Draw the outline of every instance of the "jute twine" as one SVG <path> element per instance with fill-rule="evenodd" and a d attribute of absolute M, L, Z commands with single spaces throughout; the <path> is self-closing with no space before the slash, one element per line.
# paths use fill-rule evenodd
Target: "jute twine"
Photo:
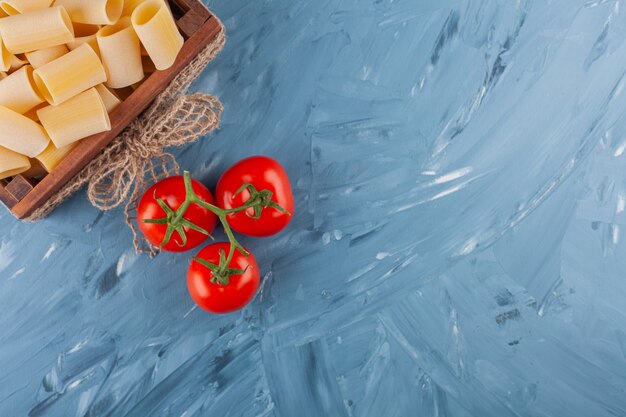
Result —
<path fill-rule="evenodd" d="M 223 25 L 220 34 L 192 62 L 179 73 L 171 83 L 155 100 L 152 105 L 136 119 L 107 147 L 78 174 L 42 207 L 35 211 L 27 220 L 36 221 L 46 217 L 58 206 L 87 184 L 87 196 L 92 205 L 101 210 L 110 210 L 126 203 L 126 221 L 134 236 L 134 245 L 137 252 L 147 252 L 154 255 L 157 250 L 138 235 L 136 226 L 135 213 L 138 197 L 149 185 L 161 179 L 179 173 L 179 166 L 171 153 L 164 151 L 165 148 L 181 146 L 192 142 L 218 128 L 223 107 L 218 99 L 205 93 L 186 94 L 192 82 L 197 78 L 225 44 L 225 33 Z"/>

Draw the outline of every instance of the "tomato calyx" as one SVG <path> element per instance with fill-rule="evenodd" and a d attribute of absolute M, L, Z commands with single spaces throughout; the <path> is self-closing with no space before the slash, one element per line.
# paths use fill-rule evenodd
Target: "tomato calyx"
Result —
<path fill-rule="evenodd" d="M 176 242 L 181 248 L 187 244 L 187 237 L 185 232 L 185 228 L 189 228 L 212 238 L 211 234 L 207 231 L 199 226 L 183 217 L 187 210 L 191 204 L 197 204 L 204 201 L 197 196 L 193 189 L 190 175 L 186 171 L 185 184 L 186 198 L 183 204 L 175 211 L 162 199 L 155 196 L 154 199 L 165 213 L 166 217 L 153 219 L 144 219 L 143 222 L 147 224 L 153 224 L 168 225 L 162 242 L 160 243 L 160 247 L 168 245 L 175 231 L 180 237 L 183 243 Z"/>
<path fill-rule="evenodd" d="M 274 194 L 269 190 L 265 190 L 258 191 L 254 185 L 250 183 L 244 183 L 232 196 L 236 196 L 247 189 L 250 197 L 242 207 L 229 210 L 234 213 L 243 209 L 252 208 L 254 209 L 254 215 L 252 215 L 247 212 L 248 217 L 258 220 L 261 216 L 263 209 L 270 207 L 290 216 L 292 216 L 290 212 L 272 200 Z"/>
<path fill-rule="evenodd" d="M 217 283 L 224 286 L 229 284 L 231 275 L 242 275 L 249 269 L 247 265 L 245 269 L 231 268 L 228 266 L 227 257 L 223 250 L 219 250 L 219 262 L 217 265 L 207 261 L 198 257 L 192 259 L 207 268 L 212 272 L 212 276 L 210 280 L 213 283 Z"/>

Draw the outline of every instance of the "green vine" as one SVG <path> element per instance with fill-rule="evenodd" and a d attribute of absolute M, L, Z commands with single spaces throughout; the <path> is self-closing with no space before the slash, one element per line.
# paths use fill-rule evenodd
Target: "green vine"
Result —
<path fill-rule="evenodd" d="M 271 207 L 289 215 L 290 213 L 272 200 L 274 194 L 269 190 L 258 190 L 250 183 L 244 184 L 236 191 L 235 196 L 247 189 L 250 195 L 249 199 L 241 206 L 229 209 L 222 209 L 201 199 L 194 191 L 191 176 L 188 171 L 184 171 L 183 177 L 186 195 L 184 203 L 175 211 L 160 198 L 154 198 L 166 214 L 163 218 L 143 220 L 143 223 L 168 225 L 161 247 L 169 243 L 175 231 L 180 237 L 183 244 L 176 242 L 180 246 L 185 246 L 187 242 L 185 227 L 212 237 L 209 232 L 184 218 L 186 212 L 193 203 L 208 210 L 215 214 L 220 221 L 229 240 L 230 246 L 228 256 L 221 249 L 219 263 L 216 265 L 196 257 L 192 259 L 211 270 L 213 274 L 211 281 L 223 285 L 228 285 L 230 275 L 241 274 L 246 270 L 230 268 L 229 266 L 237 249 L 246 257 L 250 254 L 237 240 L 227 220 L 227 216 L 252 208 L 254 212 L 254 216 L 246 213 L 250 218 L 259 219 L 264 208 Z"/>

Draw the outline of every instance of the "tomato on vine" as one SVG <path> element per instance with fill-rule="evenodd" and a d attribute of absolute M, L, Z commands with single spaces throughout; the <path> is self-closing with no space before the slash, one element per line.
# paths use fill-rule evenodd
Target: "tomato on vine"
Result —
<path fill-rule="evenodd" d="M 220 242 L 211 244 L 201 250 L 191 263 L 188 270 L 187 281 L 189 293 L 196 304 L 205 310 L 212 313 L 229 313 L 242 308 L 252 300 L 259 286 L 260 280 L 260 274 L 258 265 L 253 255 L 243 248 L 237 250 L 229 243 Z M 232 258 L 228 263 L 227 257 Z"/>
<path fill-rule="evenodd" d="M 228 211 L 241 206 L 244 210 L 230 213 L 226 216 L 229 225 L 237 232 L 250 236 L 263 237 L 274 235 L 284 229 L 291 220 L 294 209 L 294 201 L 291 187 L 288 176 L 284 169 L 277 161 L 265 156 L 254 156 L 240 161 L 228 169 L 219 180 L 216 191 L 216 200 L 219 207 Z"/>
<path fill-rule="evenodd" d="M 209 209 L 189 201 L 187 188 L 183 176 L 173 176 L 160 181 L 155 184 L 146 191 L 141 199 L 137 208 L 137 217 L 139 228 L 150 243 L 167 251 L 176 252 L 186 251 L 194 248 L 205 242 L 216 226 L 219 217 Z M 200 200 L 213 204 L 214 200 L 212 193 L 201 183 L 191 179 L 188 187 L 193 189 L 192 194 Z"/>

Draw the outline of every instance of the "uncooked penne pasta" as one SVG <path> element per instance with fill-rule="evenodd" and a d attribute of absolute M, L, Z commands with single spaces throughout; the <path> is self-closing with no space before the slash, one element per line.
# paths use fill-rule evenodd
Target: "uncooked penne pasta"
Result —
<path fill-rule="evenodd" d="M 25 53 L 26 58 L 33 68 L 38 68 L 64 55 L 69 52 L 69 51 L 66 45 L 57 45 L 47 48 L 41 49 L 34 51 Z"/>
<path fill-rule="evenodd" d="M 37 86 L 44 97 L 50 104 L 57 105 L 73 97 L 79 93 L 87 89 L 106 81 L 106 74 L 103 66 L 98 56 L 88 44 L 84 44 L 76 49 L 39 68 L 34 71 L 34 79 Z"/>
<path fill-rule="evenodd" d="M 44 107 L 37 112 L 41 122 L 56 147 L 59 148 L 66 146 L 91 135 L 110 130 L 111 126 L 107 111 L 103 102 L 99 94 L 95 88 L 91 88 L 59 105 Z"/>
<path fill-rule="evenodd" d="M 158 70 L 163 70 L 169 68 L 174 62 L 183 45 L 184 40 L 177 28 L 174 20 L 169 10 L 164 3 L 158 0 L 144 0 L 133 12 L 131 17 L 133 26 L 138 36 Z"/>
<path fill-rule="evenodd" d="M 25 172 L 31 167 L 29 159 L 27 157 L 6 148 L 0 146 L 0 179 L 4 179 Z"/>
<path fill-rule="evenodd" d="M 134 30 L 128 17 L 124 17 L 114 25 L 101 28 L 97 35 L 97 39 L 100 51 L 100 55 L 107 74 L 107 79 L 106 86 L 113 88 L 122 88 L 136 83 L 144 78 L 140 49 L 140 42 Z"/>
<path fill-rule="evenodd" d="M 85 43 L 87 43 L 93 48 L 95 52 L 99 55 L 99 50 L 96 37 L 98 30 L 99 32 L 100 26 L 98 25 L 92 25 L 73 22 L 73 27 L 75 36 L 74 41 L 66 43 L 69 50 L 73 50 Z"/>
<path fill-rule="evenodd" d="M 117 95 L 110 90 L 103 84 L 100 84 L 95 87 L 101 98 L 104 104 L 106 109 L 109 114 L 116 108 L 120 105 L 122 101 L 120 99 Z"/>
<path fill-rule="evenodd" d="M 3 40 L 8 51 L 14 54 L 28 52 L 53 46 L 67 43 L 73 41 L 74 37 L 71 21 L 65 9 L 59 6 L 37 10 L 21 14 L 5 17 L 0 20 L 0 31 Z"/>
<path fill-rule="evenodd" d="M 56 0 L 55 5 L 64 6 L 73 22 L 102 25 L 110 25 L 115 23 L 121 16 L 124 5 L 124 0 Z"/>
<path fill-rule="evenodd" d="M 47 148 L 40 154 L 35 158 L 43 167 L 50 174 L 59 164 L 78 144 L 78 142 L 69 145 L 61 148 L 56 147 L 52 141 Z"/>
<path fill-rule="evenodd" d="M 52 4 L 54 0 L 0 0 L 0 8 L 8 15 L 13 15 L 22 14 L 30 11 L 47 8 Z"/>
<path fill-rule="evenodd" d="M 47 146 L 49 142 L 49 138 L 45 131 L 39 124 L 24 116 L 14 111 L 3 106 L 0 106 L 0 145 L 13 151 L 29 157 L 34 157 L 42 152 Z"/>
<path fill-rule="evenodd" d="M 45 101 L 43 97 L 37 89 L 33 80 L 33 69 L 31 65 L 26 65 L 8 76 L 8 77 L 0 81 L 0 105 L 4 106 L 21 114 L 23 114 Z"/>

